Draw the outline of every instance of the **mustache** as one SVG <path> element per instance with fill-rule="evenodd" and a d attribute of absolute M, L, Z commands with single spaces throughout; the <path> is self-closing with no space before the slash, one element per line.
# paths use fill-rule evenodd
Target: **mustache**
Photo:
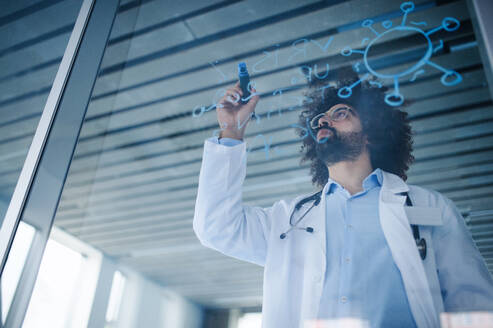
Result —
<path fill-rule="evenodd" d="M 320 130 L 325 129 L 330 130 L 335 137 L 336 134 L 336 130 L 332 127 L 331 127 L 326 123 L 325 122 L 321 125 L 323 126 L 318 127 L 315 131 L 315 135 L 317 135 Z"/>

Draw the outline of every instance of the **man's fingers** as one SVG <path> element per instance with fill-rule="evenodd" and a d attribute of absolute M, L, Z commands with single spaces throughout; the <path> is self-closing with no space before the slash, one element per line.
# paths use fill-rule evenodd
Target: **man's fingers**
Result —
<path fill-rule="evenodd" d="M 225 97 L 223 98 L 227 99 L 225 100 L 235 105 L 237 105 L 239 102 L 241 98 L 240 94 L 234 90 L 228 89 L 226 92 Z"/>
<path fill-rule="evenodd" d="M 252 106 L 254 109 L 256 106 L 256 105 L 258 102 L 260 98 L 259 95 L 255 95 L 249 100 L 248 105 Z"/>
<path fill-rule="evenodd" d="M 219 110 L 227 110 L 233 108 L 233 107 L 230 102 L 224 101 L 225 102 L 220 101 L 220 102 L 216 104 L 216 109 Z"/>
<path fill-rule="evenodd" d="M 250 96 L 248 102 L 245 104 L 242 103 L 242 97 L 243 93 L 239 85 L 239 81 L 234 86 L 229 88 L 225 91 L 223 96 L 218 103 L 217 108 L 222 109 L 229 111 L 235 109 L 240 109 L 243 113 L 242 107 L 248 112 L 253 112 L 259 100 L 259 95 L 254 95 Z M 256 93 L 256 89 L 252 87 L 251 89 L 251 93 L 254 94 Z"/>
<path fill-rule="evenodd" d="M 237 94 L 238 94 L 240 98 L 243 96 L 243 93 L 240 87 L 239 86 L 235 86 L 230 88 L 229 87 L 226 91 L 226 94 L 232 94 L 230 93 Z M 235 95 L 235 98 L 239 97 Z"/>
<path fill-rule="evenodd" d="M 251 91 L 252 96 L 251 97 L 248 102 L 248 105 L 254 107 L 255 107 L 258 102 L 260 97 L 259 97 L 258 93 L 257 95 L 253 95 L 257 92 L 256 89 L 252 88 Z"/>
<path fill-rule="evenodd" d="M 243 92 L 239 86 L 236 86 L 232 88 L 233 90 L 241 96 L 243 96 Z"/>
<path fill-rule="evenodd" d="M 231 94 L 230 96 L 227 92 L 227 90 L 224 95 L 219 101 L 216 106 L 216 107 L 221 108 L 231 108 L 235 105 L 233 99 L 234 101 L 234 97 L 232 100 Z"/>

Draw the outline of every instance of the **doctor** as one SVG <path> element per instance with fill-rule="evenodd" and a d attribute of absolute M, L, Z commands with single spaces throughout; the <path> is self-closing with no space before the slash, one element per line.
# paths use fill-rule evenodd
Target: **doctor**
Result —
<path fill-rule="evenodd" d="M 357 77 L 347 76 L 330 88 L 326 81 L 316 80 L 311 84 L 304 109 L 300 115 L 303 161 L 311 161 L 310 173 L 313 183 L 321 189 L 321 193 L 277 201 L 269 208 L 252 207 L 242 204 L 242 186 L 246 173 L 246 147 L 243 141 L 246 123 L 238 129 L 237 122 L 245 122 L 254 110 L 259 99 L 256 95 L 245 104 L 235 101 L 242 93 L 238 83 L 229 89 L 219 103 L 217 110 L 218 122 L 223 129 L 218 138 L 209 138 L 205 143 L 193 224 L 194 231 L 202 244 L 232 257 L 264 266 L 263 303 L 263 328 L 303 327 L 308 320 L 350 317 L 365 321 L 372 327 L 411 327 L 426 328 L 439 327 L 439 313 L 444 312 L 493 310 L 493 280 L 465 225 L 461 215 L 451 200 L 435 191 L 405 183 L 407 170 L 413 159 L 411 129 L 405 112 L 389 106 L 384 102 L 385 88 L 375 88 L 365 81 L 353 88 L 351 97 L 343 99 L 337 95 L 339 88 L 352 84 Z"/>

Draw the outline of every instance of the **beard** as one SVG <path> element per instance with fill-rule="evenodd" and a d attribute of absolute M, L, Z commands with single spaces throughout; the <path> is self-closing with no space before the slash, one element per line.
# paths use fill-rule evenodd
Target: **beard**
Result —
<path fill-rule="evenodd" d="M 365 143 L 365 134 L 362 132 L 338 132 L 334 129 L 330 127 L 326 127 L 327 129 L 332 131 L 332 135 L 321 139 L 317 143 L 315 147 L 317 154 L 317 158 L 327 165 L 331 165 L 338 162 L 345 161 L 355 161 L 363 151 Z"/>

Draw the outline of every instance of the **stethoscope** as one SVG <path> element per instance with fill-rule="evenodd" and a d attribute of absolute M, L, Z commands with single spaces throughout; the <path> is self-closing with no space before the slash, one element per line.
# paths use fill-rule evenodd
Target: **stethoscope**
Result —
<path fill-rule="evenodd" d="M 303 199 L 296 204 L 295 207 L 290 216 L 289 223 L 291 227 L 284 233 L 280 234 L 280 239 L 284 239 L 286 236 L 291 230 L 297 228 L 295 229 L 305 230 L 310 233 L 313 233 L 314 230 L 313 227 L 307 227 L 305 228 L 301 227 L 297 227 L 297 225 L 306 215 L 313 207 L 318 205 L 320 203 L 321 199 L 321 195 L 322 191 L 320 191 L 315 194 Z M 292 218 L 295 212 L 301 208 L 301 206 L 310 201 L 315 199 L 315 201 L 311 206 L 298 220 L 293 226 L 292 222 Z"/>
<path fill-rule="evenodd" d="M 314 231 L 313 227 L 298 227 L 299 222 L 304 218 L 309 211 L 320 203 L 322 191 L 320 191 L 312 195 L 303 199 L 296 204 L 290 216 L 289 220 L 290 228 L 285 232 L 280 235 L 280 239 L 285 239 L 287 235 L 291 230 L 296 229 L 304 230 L 310 233 Z M 427 249 L 426 240 L 420 237 L 419 228 L 416 224 L 411 224 L 411 226 L 418 251 L 422 260 L 426 259 Z M 293 226 L 292 222 L 292 218 L 295 212 L 301 208 L 304 204 L 313 200 L 315 200 L 311 206 L 295 223 Z M 400 193 L 406 196 L 406 206 L 413 206 L 409 196 L 407 192 Z"/>

